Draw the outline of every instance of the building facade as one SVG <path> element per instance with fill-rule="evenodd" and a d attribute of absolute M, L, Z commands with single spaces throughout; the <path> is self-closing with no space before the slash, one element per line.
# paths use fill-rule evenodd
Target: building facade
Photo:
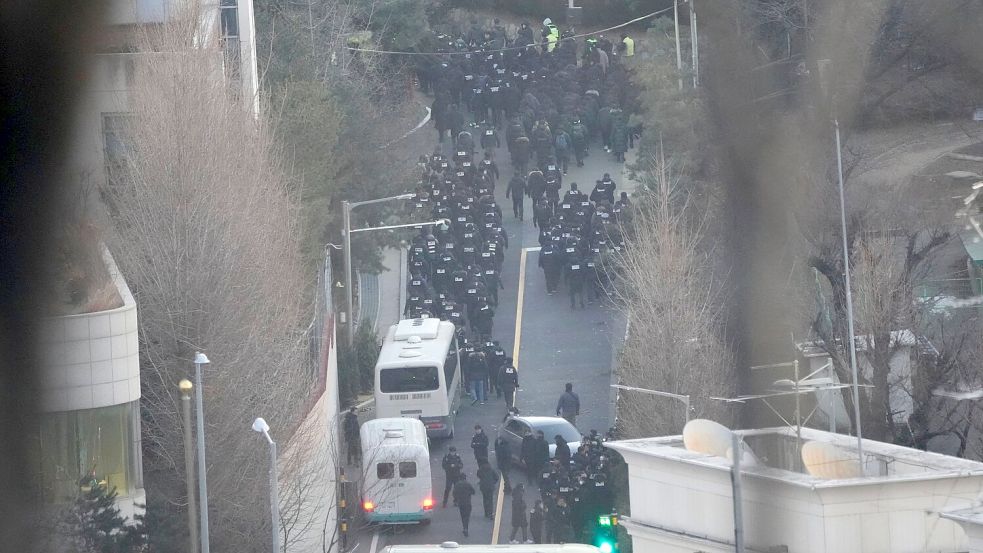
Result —
<path fill-rule="evenodd" d="M 116 491 L 121 514 L 132 520 L 146 502 L 143 488 L 140 419 L 140 366 L 137 305 L 108 250 L 103 259 L 123 305 L 111 309 L 46 318 L 39 344 L 41 412 L 34 432 L 40 497 L 47 503 L 71 502 L 94 481 Z M 95 201 L 92 191 L 110 182 L 124 162 L 128 147 L 125 126 L 129 111 L 129 94 L 134 86 L 142 53 L 138 50 L 144 32 L 189 9 L 199 10 L 199 24 L 195 41 L 205 47 L 214 47 L 221 57 L 222 75 L 231 98 L 258 117 L 260 106 L 252 0 L 112 0 L 107 6 L 105 26 L 99 34 L 100 43 L 89 59 L 87 83 L 76 105 L 71 153 L 65 169 L 69 187 L 78 185 L 88 200 Z"/>
<path fill-rule="evenodd" d="M 123 516 L 132 517 L 146 503 L 143 487 L 139 402 L 141 396 L 137 306 L 131 292 L 107 250 L 103 258 L 122 305 L 111 309 L 46 318 L 41 328 L 39 350 L 41 412 L 34 435 L 40 497 L 47 503 L 61 503 L 73 501 L 81 490 L 94 480 L 117 492 L 117 504 Z"/>
<path fill-rule="evenodd" d="M 983 464 L 864 439 L 865 477 L 826 480 L 812 475 L 802 468 L 795 428 L 737 431 L 758 460 L 741 469 L 743 529 L 747 551 L 811 553 L 953 553 L 967 551 L 971 540 L 957 522 L 941 516 L 944 512 L 972 507 L 983 488 Z M 686 450 L 681 436 L 607 442 L 607 446 L 621 453 L 629 467 L 630 516 L 621 519 L 637 551 L 665 553 L 734 552 L 735 521 L 731 462 L 727 458 Z M 819 441 L 856 458 L 856 438 L 802 427 L 802 442 Z"/>

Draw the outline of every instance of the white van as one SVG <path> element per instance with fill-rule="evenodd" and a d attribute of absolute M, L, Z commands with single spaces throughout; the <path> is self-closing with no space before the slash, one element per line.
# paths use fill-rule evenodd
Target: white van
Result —
<path fill-rule="evenodd" d="M 488 545 L 461 545 L 453 541 L 435 545 L 395 545 L 384 548 L 381 553 L 436 553 L 441 552 L 448 553 L 452 552 L 465 553 L 496 553 L 500 552 L 519 553 L 600 553 L 599 549 L 591 545 L 570 543 L 564 544 L 510 544 Z"/>
<path fill-rule="evenodd" d="M 405 417 L 418 419 L 423 422 L 429 436 L 433 438 L 448 438 L 454 436 L 454 419 L 459 406 L 462 380 L 454 324 L 434 318 L 402 320 L 390 327 L 385 338 L 376 364 L 374 397 L 377 417 Z"/>
<path fill-rule="evenodd" d="M 434 504 L 429 456 L 428 438 L 423 423 L 416 419 L 402 418 L 384 418 L 371 420 L 363 424 L 360 431 L 362 455 L 362 507 L 368 521 L 393 524 L 428 523 L 432 517 Z"/>

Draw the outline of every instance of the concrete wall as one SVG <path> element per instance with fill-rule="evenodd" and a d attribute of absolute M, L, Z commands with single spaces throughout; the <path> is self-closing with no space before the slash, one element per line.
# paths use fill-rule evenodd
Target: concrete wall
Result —
<path fill-rule="evenodd" d="M 137 307 L 133 297 L 110 254 L 106 250 L 105 257 L 108 269 L 124 302 L 123 307 L 99 312 L 48 318 L 42 324 L 40 335 L 40 376 L 39 380 L 42 402 L 40 407 L 43 412 L 70 411 L 118 405 L 140 400 L 141 396 Z"/>
<path fill-rule="evenodd" d="M 333 320 L 326 327 L 327 339 L 324 345 L 328 348 L 324 391 L 281 453 L 279 459 L 280 472 L 279 477 L 281 518 L 288 528 L 282 530 L 281 541 L 291 553 L 332 553 L 338 551 L 336 530 L 337 526 L 337 502 L 335 481 L 338 464 L 341 460 L 337 373 L 337 358 Z"/>

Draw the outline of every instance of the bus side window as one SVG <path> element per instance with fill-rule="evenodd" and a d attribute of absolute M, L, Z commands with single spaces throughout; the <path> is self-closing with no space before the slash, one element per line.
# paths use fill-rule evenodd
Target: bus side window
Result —
<path fill-rule="evenodd" d="M 417 473 L 417 466 L 415 462 L 410 461 L 408 462 L 399 462 L 399 474 L 400 478 L 412 478 L 416 477 Z"/>
<path fill-rule="evenodd" d="M 454 391 L 453 387 L 454 377 L 456 373 L 458 357 L 456 349 L 451 348 L 449 351 L 444 364 L 445 385 L 448 396 L 453 395 Z"/>
<path fill-rule="evenodd" d="M 377 463 L 377 479 L 392 479 L 394 476 L 394 463 Z"/>

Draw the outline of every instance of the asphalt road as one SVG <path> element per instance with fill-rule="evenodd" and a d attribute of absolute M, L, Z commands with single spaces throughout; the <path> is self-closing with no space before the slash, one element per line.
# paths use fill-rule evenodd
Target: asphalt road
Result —
<path fill-rule="evenodd" d="M 553 296 L 546 295 L 544 277 L 538 266 L 538 231 L 532 225 L 532 206 L 529 198 L 525 200 L 526 220 L 520 221 L 512 217 L 511 200 L 505 199 L 505 188 L 513 172 L 505 146 L 495 153 L 501 176 L 496 188 L 496 199 L 501 207 L 509 244 L 503 267 L 504 290 L 500 291 L 500 302 L 495 314 L 493 335 L 516 359 L 521 388 L 517 395 L 517 405 L 524 415 L 555 415 L 556 402 L 566 382 L 572 382 L 581 399 L 582 413 L 576 424 L 583 434 L 594 428 L 602 433 L 613 424 L 612 396 L 610 387 L 613 346 L 624 333 L 624 324 L 613 310 L 597 301 L 583 309 L 572 310 L 564 288 Z M 456 437 L 452 440 L 434 441 L 430 443 L 434 498 L 437 504 L 431 525 L 377 526 L 363 529 L 357 534 L 355 551 L 374 553 L 387 545 L 439 543 L 446 541 L 479 544 L 491 544 L 495 522 L 483 516 L 480 491 L 474 498 L 469 537 L 463 536 L 459 512 L 450 503 L 446 509 L 440 506 L 444 485 L 441 459 L 452 444 L 464 460 L 469 481 L 477 488 L 475 474 L 477 467 L 469 444 L 474 424 L 480 424 L 493 442 L 506 411 L 504 400 L 492 397 L 486 405 L 472 405 L 464 400 L 455 425 Z M 563 193 L 573 181 L 587 194 L 606 171 L 621 185 L 622 165 L 595 145 L 582 168 L 571 166 L 563 181 Z M 500 543 L 507 543 L 510 530 L 510 501 L 507 495 L 502 497 Z M 420 151 L 431 152 L 435 134 L 428 125 L 409 138 L 420 143 Z M 529 504 L 538 496 L 538 489 L 527 489 L 526 499 Z M 520 265 L 523 254 L 526 258 L 524 275 L 520 279 Z M 362 417 L 366 421 L 373 414 L 368 410 Z M 517 308 L 521 287 L 522 309 Z M 445 154 L 451 148 L 445 143 Z"/>

